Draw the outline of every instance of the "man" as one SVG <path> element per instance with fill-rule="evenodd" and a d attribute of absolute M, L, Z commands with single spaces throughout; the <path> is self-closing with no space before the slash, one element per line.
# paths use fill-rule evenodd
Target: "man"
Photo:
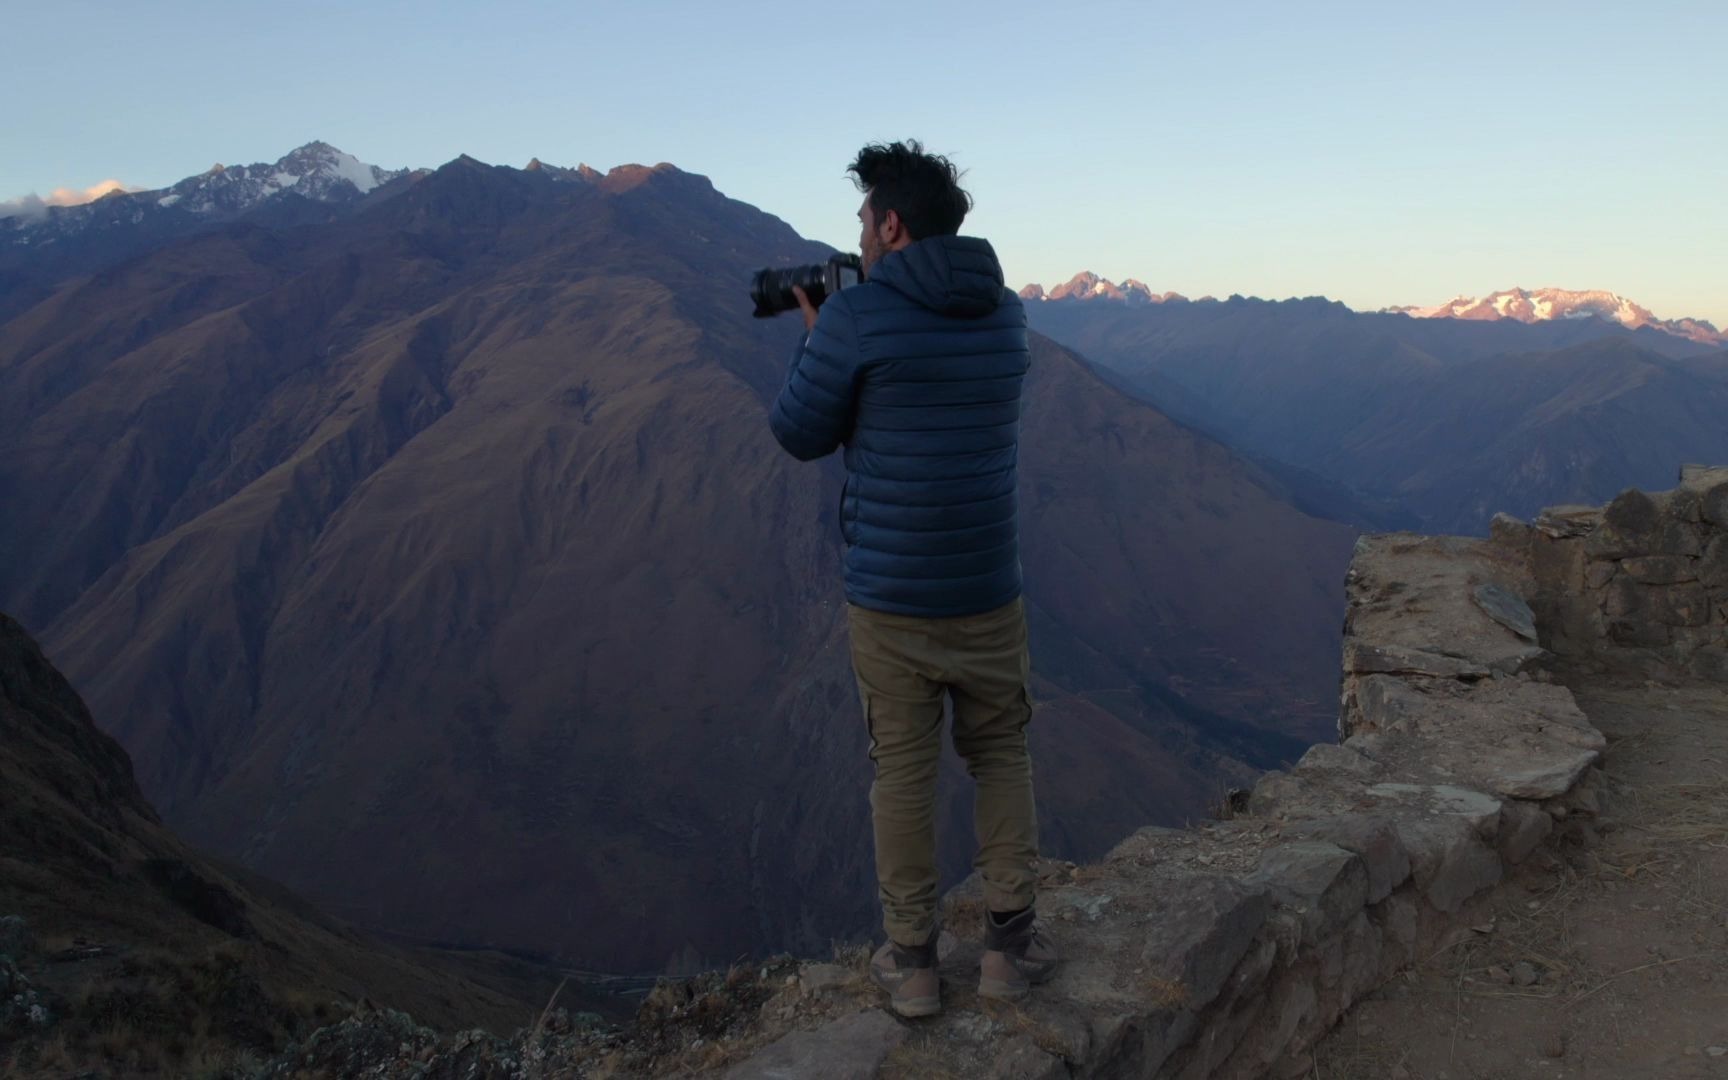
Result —
<path fill-rule="evenodd" d="M 1033 916 L 1036 825 L 1026 727 L 1031 715 L 1027 634 L 1018 546 L 1016 482 L 1021 387 L 1029 362 L 1025 314 L 987 241 L 956 235 L 971 204 L 951 163 L 913 142 L 865 146 L 848 170 L 865 197 L 859 210 L 864 281 L 831 295 L 818 309 L 797 290 L 807 329 L 770 419 L 781 445 L 800 460 L 819 459 L 844 444 L 847 475 L 840 510 L 852 655 L 876 768 L 871 794 L 879 891 L 888 941 L 872 956 L 871 973 L 900 1015 L 921 1016 L 939 1012 L 934 815 L 944 696 L 952 699 L 953 741 L 975 783 L 976 861 L 988 906 L 979 993 L 1014 1000 L 1054 972 L 1058 953 Z"/>

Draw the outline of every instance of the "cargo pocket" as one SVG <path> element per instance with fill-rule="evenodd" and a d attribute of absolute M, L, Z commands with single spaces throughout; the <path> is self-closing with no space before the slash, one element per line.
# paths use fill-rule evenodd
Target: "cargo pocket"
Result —
<path fill-rule="evenodd" d="M 872 762 L 877 762 L 878 744 L 875 726 L 875 716 L 872 704 L 872 699 L 867 691 L 860 685 L 860 695 L 861 707 L 869 741 L 869 757 Z"/>

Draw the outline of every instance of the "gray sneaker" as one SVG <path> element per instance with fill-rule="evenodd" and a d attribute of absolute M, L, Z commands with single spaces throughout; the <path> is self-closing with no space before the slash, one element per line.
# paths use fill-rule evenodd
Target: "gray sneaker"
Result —
<path fill-rule="evenodd" d="M 1028 908 L 1005 922 L 998 922 L 994 914 L 986 914 L 986 949 L 981 959 L 980 996 L 999 1000 L 1014 1001 L 1026 997 L 1032 985 L 1046 981 L 1053 975 L 1059 963 L 1059 954 L 1053 941 L 1036 919 L 1034 910 Z"/>
<path fill-rule="evenodd" d="M 931 942 L 914 949 L 899 945 L 891 940 L 876 951 L 871 960 L 870 971 L 873 981 L 889 993 L 891 1008 L 903 1017 L 921 1017 L 933 1015 L 940 1011 L 939 983 L 934 933 Z"/>

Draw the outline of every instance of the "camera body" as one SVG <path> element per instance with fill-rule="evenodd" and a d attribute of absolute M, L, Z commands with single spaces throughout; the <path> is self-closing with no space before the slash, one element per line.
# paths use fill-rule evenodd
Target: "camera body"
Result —
<path fill-rule="evenodd" d="M 851 254 L 835 254 L 824 263 L 781 268 L 770 268 L 757 271 L 753 278 L 750 294 L 755 306 L 753 317 L 765 318 L 798 308 L 798 301 L 792 290 L 795 285 L 804 291 L 813 305 L 820 306 L 829 295 L 862 280 L 862 268 L 860 256 Z"/>

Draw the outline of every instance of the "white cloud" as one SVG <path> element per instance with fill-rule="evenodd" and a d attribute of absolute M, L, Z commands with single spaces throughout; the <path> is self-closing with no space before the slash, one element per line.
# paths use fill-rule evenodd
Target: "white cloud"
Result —
<path fill-rule="evenodd" d="M 126 184 L 116 179 L 108 179 L 84 189 L 56 188 L 46 198 L 33 193 L 9 200 L 0 200 L 0 218 L 19 215 L 34 216 L 44 213 L 50 206 L 76 206 L 93 201 L 113 191 L 130 192 L 144 190 L 136 186 Z"/>

